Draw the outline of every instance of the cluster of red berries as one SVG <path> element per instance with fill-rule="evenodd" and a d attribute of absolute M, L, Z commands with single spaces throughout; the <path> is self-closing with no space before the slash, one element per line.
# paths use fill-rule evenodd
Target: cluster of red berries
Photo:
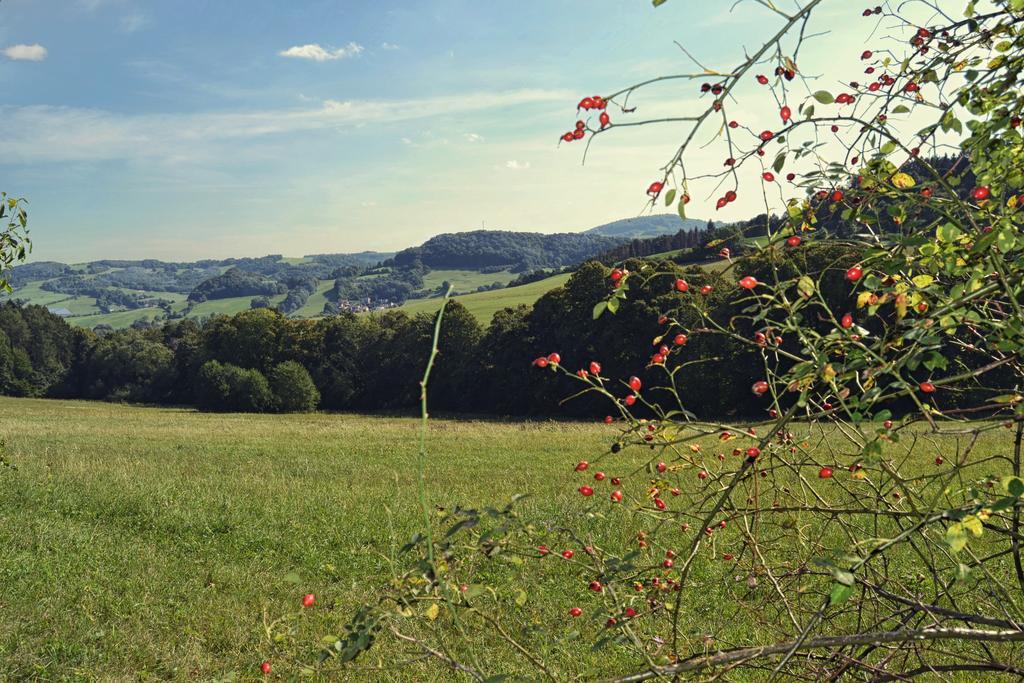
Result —
<path fill-rule="evenodd" d="M 541 356 L 535 359 L 532 363 L 535 366 L 541 368 L 545 368 L 551 365 L 558 366 L 561 360 L 560 354 L 556 353 L 552 353 L 546 356 Z"/>
<path fill-rule="evenodd" d="M 719 210 L 723 208 L 728 204 L 735 201 L 737 198 L 737 194 L 734 190 L 729 190 L 722 197 L 717 200 L 716 205 L 716 210 Z"/>

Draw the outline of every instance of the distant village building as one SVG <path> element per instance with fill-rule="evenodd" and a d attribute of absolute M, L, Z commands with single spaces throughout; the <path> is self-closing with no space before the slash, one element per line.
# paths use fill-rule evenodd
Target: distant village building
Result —
<path fill-rule="evenodd" d="M 68 309 L 63 307 L 48 307 L 48 311 L 52 314 L 56 315 L 63 318 L 70 317 L 74 314 Z"/>

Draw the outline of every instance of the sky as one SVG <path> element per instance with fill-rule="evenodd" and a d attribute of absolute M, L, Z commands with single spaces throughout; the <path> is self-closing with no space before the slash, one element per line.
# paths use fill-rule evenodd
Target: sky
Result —
<path fill-rule="evenodd" d="M 779 20 L 753 2 L 671 0 L 657 9 L 647 0 L 522 0 L 513 3 L 472 0 L 174 0 L 0 0 L 0 190 L 28 199 L 34 259 L 76 262 L 105 258 L 155 258 L 169 260 L 402 249 L 440 233 L 481 228 L 552 232 L 578 231 L 645 211 L 645 190 L 674 151 L 684 130 L 678 124 L 625 128 L 598 137 L 583 160 L 583 143 L 557 144 L 576 119 L 576 103 L 585 95 L 606 93 L 648 78 L 696 69 L 675 41 L 708 66 L 727 69 L 745 49 L 754 49 Z M 800 58 L 815 65 L 801 95 L 860 73 L 857 57 L 871 28 L 849 0 L 831 0 L 812 23 L 813 40 Z M 696 111 L 701 105 L 694 82 L 674 81 L 637 93 L 633 115 L 612 110 L 613 120 Z M 688 214 L 699 219 L 738 220 L 764 211 L 764 199 L 749 194 L 717 213 L 713 188 L 694 193 Z M 778 108 L 762 93 L 732 106 L 732 115 L 776 125 Z M 695 160 L 720 168 L 720 150 L 697 150 Z"/>

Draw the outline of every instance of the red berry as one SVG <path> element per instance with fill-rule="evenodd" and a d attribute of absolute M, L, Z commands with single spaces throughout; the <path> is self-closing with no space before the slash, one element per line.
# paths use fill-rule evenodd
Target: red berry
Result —
<path fill-rule="evenodd" d="M 587 470 L 589 466 L 589 462 L 584 460 L 579 462 L 575 467 L 575 471 L 580 472 Z"/>
<path fill-rule="evenodd" d="M 842 201 L 844 197 L 844 192 L 837 190 L 832 193 L 831 198 L 833 202 L 838 202 Z"/>
<path fill-rule="evenodd" d="M 931 381 L 925 381 L 920 383 L 919 387 L 922 393 L 930 394 L 935 392 L 936 387 Z"/>
<path fill-rule="evenodd" d="M 784 105 L 780 110 L 780 117 L 784 123 L 790 120 L 792 113 L 790 107 Z"/>
<path fill-rule="evenodd" d="M 582 139 L 585 135 L 585 131 L 582 129 L 576 129 L 572 134 L 573 139 L 576 140 Z"/>
<path fill-rule="evenodd" d="M 678 346 L 682 346 L 686 344 L 688 340 L 687 336 L 684 334 L 677 334 L 673 339 L 674 344 Z"/>
<path fill-rule="evenodd" d="M 311 593 L 305 595 L 302 600 L 302 605 L 307 608 L 312 606 L 315 602 L 315 595 Z"/>
<path fill-rule="evenodd" d="M 894 423 L 890 420 L 885 420 L 883 423 L 884 428 L 888 430 L 892 428 L 893 424 Z"/>
<path fill-rule="evenodd" d="M 606 474 L 601 471 L 599 471 L 594 474 L 594 479 L 597 481 L 602 481 L 606 478 Z"/>
<path fill-rule="evenodd" d="M 763 180 L 767 182 L 774 182 L 775 178 L 774 174 L 770 172 L 764 172 L 762 175 Z"/>
<path fill-rule="evenodd" d="M 852 315 L 846 313 L 841 320 L 841 325 L 844 329 L 848 329 L 852 327 L 854 323 Z"/>
<path fill-rule="evenodd" d="M 585 124 L 582 120 L 578 120 L 575 125 L 575 130 L 582 130 L 586 128 Z"/>
<path fill-rule="evenodd" d="M 737 193 L 731 190 L 727 191 L 724 197 L 726 201 L 731 203 L 737 199 Z"/>
<path fill-rule="evenodd" d="M 766 142 L 771 140 L 774 136 L 773 132 L 768 130 L 764 130 L 766 131 L 761 132 L 759 136 L 762 141 Z"/>
<path fill-rule="evenodd" d="M 733 554 L 729 553 L 726 553 L 722 555 L 722 559 L 725 561 L 732 561 L 734 558 Z"/>
<path fill-rule="evenodd" d="M 935 463 L 937 466 L 942 465 L 944 461 L 942 457 L 938 455 L 935 459 Z"/>
<path fill-rule="evenodd" d="M 666 507 L 666 503 L 660 498 L 655 498 L 654 500 L 656 507 L 660 510 L 664 510 Z"/>
<path fill-rule="evenodd" d="M 716 203 L 716 209 L 720 209 L 724 207 L 728 204 L 728 201 L 723 197 L 724 198 L 719 198 Z"/>
<path fill-rule="evenodd" d="M 581 609 L 577 607 L 574 607 L 569 610 L 569 614 L 574 618 L 578 617 L 582 615 L 582 609 Z"/>
<path fill-rule="evenodd" d="M 601 366 L 598 362 L 592 361 L 589 365 L 589 370 L 591 374 L 595 375 L 599 375 L 601 371 Z"/>
<path fill-rule="evenodd" d="M 975 188 L 972 192 L 972 197 L 978 201 L 982 201 L 988 199 L 990 195 L 990 191 L 989 187 L 985 186 L 980 186 Z"/>
<path fill-rule="evenodd" d="M 540 545 L 537 549 L 539 553 L 542 557 L 546 556 L 550 552 L 548 547 L 545 545 Z"/>
<path fill-rule="evenodd" d="M 680 278 L 675 281 L 675 289 L 679 292 L 684 293 L 689 290 L 689 286 L 686 280 Z"/>
<path fill-rule="evenodd" d="M 660 473 L 664 473 L 667 469 L 667 465 L 663 462 L 659 462 L 656 467 L 657 471 Z"/>
<path fill-rule="evenodd" d="M 846 279 L 853 282 L 858 281 L 863 275 L 863 269 L 859 266 L 853 266 L 846 271 Z"/>
<path fill-rule="evenodd" d="M 552 353 L 547 356 L 547 360 L 552 364 L 559 364 L 561 360 L 560 354 L 556 353 Z"/>
<path fill-rule="evenodd" d="M 620 503 L 623 499 L 623 494 L 620 490 L 616 490 L 611 493 L 610 498 L 614 503 Z"/>
<path fill-rule="evenodd" d="M 674 563 L 672 559 L 666 559 L 662 562 L 662 566 L 666 568 L 670 568 L 672 567 Z"/>
<path fill-rule="evenodd" d="M 698 478 L 702 480 L 703 480 L 707 479 L 709 475 L 707 471 L 702 470 L 698 472 Z"/>
<path fill-rule="evenodd" d="M 627 396 L 623 399 L 626 406 L 631 406 L 635 404 L 636 400 L 636 396 L 631 394 Z"/>
<path fill-rule="evenodd" d="M 733 120 L 728 123 L 728 126 L 733 129 L 737 129 L 739 125 L 737 121 Z"/>
<path fill-rule="evenodd" d="M 614 420 L 614 418 L 610 415 L 606 415 L 603 420 L 605 424 L 612 424 Z"/>
<path fill-rule="evenodd" d="M 748 458 L 754 459 L 758 457 L 761 453 L 760 449 L 756 447 L 751 447 L 746 450 L 746 454 Z"/>
<path fill-rule="evenodd" d="M 548 362 L 547 358 L 543 357 L 538 357 L 533 361 L 533 365 L 540 368 L 545 368 L 548 366 Z"/>
<path fill-rule="evenodd" d="M 588 497 L 592 496 L 594 492 L 593 488 L 589 486 L 583 485 L 578 490 L 583 496 Z"/>
<path fill-rule="evenodd" d="M 272 669 L 270 661 L 263 661 L 259 667 L 263 674 L 269 674 Z"/>
<path fill-rule="evenodd" d="M 602 585 L 599 581 L 595 580 L 589 583 L 589 589 L 594 592 L 600 592 L 604 589 Z"/>
<path fill-rule="evenodd" d="M 801 237 L 794 235 L 787 238 L 786 242 L 789 247 L 796 247 L 800 245 L 802 241 Z"/>
<path fill-rule="evenodd" d="M 786 177 L 787 181 L 791 182 L 795 179 L 796 175 L 795 173 L 788 173 Z"/>
<path fill-rule="evenodd" d="M 739 285 L 744 288 L 750 290 L 754 289 L 758 285 L 758 281 L 754 277 L 750 276 L 746 276 L 739 281 Z"/>
<path fill-rule="evenodd" d="M 568 559 L 572 559 L 574 555 L 574 552 L 570 549 L 565 549 L 561 554 L 563 558 Z"/>
<path fill-rule="evenodd" d="M 635 376 L 631 376 L 628 381 L 628 386 L 635 392 L 639 392 L 642 386 L 641 380 Z"/>
<path fill-rule="evenodd" d="M 578 109 L 583 109 L 588 110 L 594 108 L 594 100 L 590 97 L 584 97 L 578 105 Z"/>
<path fill-rule="evenodd" d="M 611 271 L 610 277 L 613 281 L 617 281 L 621 279 L 623 275 L 623 271 L 617 268 Z"/>
<path fill-rule="evenodd" d="M 705 296 L 709 295 L 712 291 L 712 287 L 709 285 L 703 285 L 700 290 L 700 293 Z"/>
<path fill-rule="evenodd" d="M 649 196 L 656 197 L 660 194 L 664 186 L 663 182 L 657 181 L 652 183 L 651 183 L 647 190 L 647 193 Z"/>
<path fill-rule="evenodd" d="M 760 396 L 765 394 L 770 389 L 769 385 L 766 381 L 762 380 L 754 383 L 751 388 L 752 392 L 756 395 Z"/>
<path fill-rule="evenodd" d="M 617 477 L 611 480 L 611 483 L 616 486 L 620 485 L 621 483 L 621 479 Z"/>
<path fill-rule="evenodd" d="M 768 84 L 769 80 L 766 76 L 762 75 L 757 75 L 756 79 L 759 84 L 764 85 Z"/>
<path fill-rule="evenodd" d="M 570 142 L 574 140 L 574 136 L 573 132 L 566 132 L 566 133 L 562 135 L 561 139 L 566 142 Z"/>
<path fill-rule="evenodd" d="M 861 58 L 862 60 L 866 60 L 871 58 L 873 54 L 871 51 L 866 51 L 862 52 Z"/>
<path fill-rule="evenodd" d="M 599 121 L 602 129 L 610 125 L 610 118 L 607 112 L 602 112 L 599 117 Z"/>
<path fill-rule="evenodd" d="M 832 468 L 825 466 L 827 467 L 822 467 L 819 471 L 819 478 L 823 479 L 827 479 L 832 477 L 834 472 Z"/>

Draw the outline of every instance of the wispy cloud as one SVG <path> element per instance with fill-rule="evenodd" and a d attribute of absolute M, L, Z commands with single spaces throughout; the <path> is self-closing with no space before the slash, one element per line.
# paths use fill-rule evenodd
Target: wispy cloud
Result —
<path fill-rule="evenodd" d="M 320 62 L 342 59 L 358 56 L 364 51 L 364 47 L 354 42 L 350 42 L 341 48 L 329 50 L 316 43 L 294 46 L 280 52 L 279 55 L 283 57 L 305 59 Z"/>
<path fill-rule="evenodd" d="M 46 48 L 38 44 L 26 45 L 28 44 L 20 44 L 6 47 L 0 51 L 4 56 L 11 60 L 20 61 L 42 61 L 47 57 L 48 53 Z"/>
<path fill-rule="evenodd" d="M 386 50 L 399 50 L 400 46 L 399 45 L 387 42 L 382 42 L 380 48 Z"/>
<path fill-rule="evenodd" d="M 484 137 L 476 133 L 467 133 L 463 136 L 466 141 L 472 143 L 476 143 L 484 141 Z"/>
<path fill-rule="evenodd" d="M 566 92 L 547 90 L 521 90 L 505 92 L 476 92 L 406 100 L 326 100 L 318 107 L 184 114 L 122 114 L 103 110 L 39 105 L 31 106 L 0 106 L 0 138 L 8 141 L 0 163 L 19 163 L 124 159 L 157 159 L 167 161 L 209 156 L 217 152 L 209 147 L 216 143 L 323 130 L 349 130 L 362 125 L 384 124 L 542 103 L 563 101 L 569 96 Z"/>
<path fill-rule="evenodd" d="M 124 33 L 133 33 L 142 29 L 149 25 L 152 21 L 146 15 L 139 13 L 133 13 L 124 16 L 120 19 L 119 24 L 120 31 Z"/>
<path fill-rule="evenodd" d="M 516 171 L 529 169 L 531 165 L 530 162 L 522 162 L 515 160 L 510 160 L 506 162 L 505 167 L 512 170 L 516 170 Z"/>

